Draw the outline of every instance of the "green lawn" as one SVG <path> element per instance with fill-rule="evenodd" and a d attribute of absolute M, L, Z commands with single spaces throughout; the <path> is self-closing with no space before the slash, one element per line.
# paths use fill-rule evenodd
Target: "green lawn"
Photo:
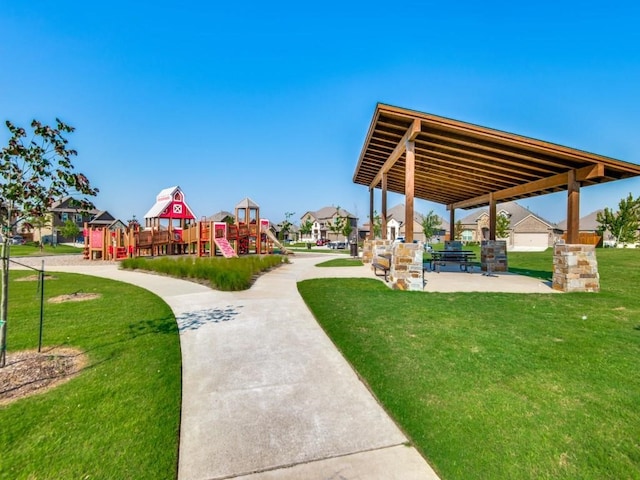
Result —
<path fill-rule="evenodd" d="M 102 297 L 96 300 L 45 305 L 44 345 L 70 346 L 84 350 L 89 358 L 89 364 L 78 377 L 44 394 L 30 397 L 0 408 L 0 479 L 176 479 L 181 397 L 181 356 L 176 321 L 169 307 L 158 297 L 138 287 L 95 277 L 55 273 L 55 279 L 45 280 L 46 298 L 77 292 L 98 292 Z M 8 342 L 9 351 L 38 348 L 39 292 L 35 281 L 19 282 L 15 278 L 32 275 L 30 271 L 11 272 Z"/>
<path fill-rule="evenodd" d="M 640 357 L 640 250 L 600 249 L 598 253 L 602 293 L 544 294 L 430 293 L 393 291 L 374 279 L 321 279 L 299 282 L 299 290 L 324 329 L 443 479 L 640 479 L 640 377 L 637 364 Z M 552 253 L 509 253 L 510 268 L 542 278 L 551 278 Z"/>
<path fill-rule="evenodd" d="M 69 245 L 60 244 L 55 246 L 45 245 L 42 250 L 32 242 L 28 244 L 20 245 L 11 245 L 10 248 L 11 257 L 47 255 L 78 254 L 82 253 L 83 249 Z"/>

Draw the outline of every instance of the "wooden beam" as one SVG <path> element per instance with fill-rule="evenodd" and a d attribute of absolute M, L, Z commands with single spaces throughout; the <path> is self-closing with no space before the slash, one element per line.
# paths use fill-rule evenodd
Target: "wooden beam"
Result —
<path fill-rule="evenodd" d="M 406 148 L 405 189 L 405 197 L 406 201 L 405 208 L 405 242 L 412 243 L 414 238 L 414 224 L 413 220 L 414 216 L 415 179 L 415 142 L 411 140 L 407 141 Z"/>
<path fill-rule="evenodd" d="M 493 192 L 493 197 L 497 201 L 507 198 L 522 196 L 559 187 L 566 187 L 569 183 L 569 174 L 573 175 L 574 180 L 578 182 L 598 178 L 604 176 L 604 164 L 594 164 L 577 170 L 573 170 L 512 187 L 495 192 Z M 452 208 L 469 208 L 489 203 L 489 194 L 485 194 L 473 198 L 452 204 Z"/>
<path fill-rule="evenodd" d="M 580 193 L 580 184 L 577 180 L 576 171 L 571 170 L 568 175 L 568 183 L 567 226 L 566 244 L 579 244 L 579 215 Z"/>
<path fill-rule="evenodd" d="M 382 183 L 381 214 L 381 236 L 383 240 L 387 238 L 387 187 L 388 175 L 385 171 L 382 176 Z"/>
<path fill-rule="evenodd" d="M 369 187 L 374 188 L 381 182 L 383 173 L 387 173 L 406 151 L 407 146 L 407 142 L 413 142 L 421 130 L 421 123 L 419 119 L 414 119 L 411 125 L 400 140 L 392 152 L 370 184 Z"/>

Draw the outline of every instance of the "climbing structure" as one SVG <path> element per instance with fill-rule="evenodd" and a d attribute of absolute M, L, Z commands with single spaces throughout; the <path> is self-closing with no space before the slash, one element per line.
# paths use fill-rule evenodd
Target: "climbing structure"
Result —
<path fill-rule="evenodd" d="M 144 254 L 153 255 L 159 255 L 187 253 L 187 243 L 183 237 L 183 232 L 195 219 L 193 212 L 187 204 L 183 193 L 178 185 L 161 190 L 156 198 L 156 202 L 145 215 L 145 229 L 137 231 L 136 244 L 136 255 Z"/>

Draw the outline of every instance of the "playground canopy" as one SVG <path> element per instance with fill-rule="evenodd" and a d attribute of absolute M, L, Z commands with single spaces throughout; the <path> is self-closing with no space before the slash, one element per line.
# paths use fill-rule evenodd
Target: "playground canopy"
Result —
<path fill-rule="evenodd" d="M 383 189 L 383 214 L 386 207 L 386 191 L 406 195 L 407 218 L 412 218 L 414 197 L 447 205 L 452 217 L 455 209 L 467 209 L 534 196 L 565 190 L 569 192 L 567 208 L 569 244 L 573 229 L 577 239 L 579 211 L 579 186 L 588 186 L 640 175 L 640 165 L 633 164 L 539 140 L 417 111 L 382 104 L 378 103 L 353 177 L 354 183 L 369 187 L 371 199 L 371 217 L 373 210 L 373 191 L 377 188 Z"/>

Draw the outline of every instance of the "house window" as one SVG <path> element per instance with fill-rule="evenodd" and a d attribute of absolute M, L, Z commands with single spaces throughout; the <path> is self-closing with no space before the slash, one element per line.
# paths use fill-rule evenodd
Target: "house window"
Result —
<path fill-rule="evenodd" d="M 466 242 L 474 241 L 473 240 L 473 231 L 471 230 L 463 230 L 462 235 L 462 240 Z"/>
<path fill-rule="evenodd" d="M 62 222 L 66 222 L 69 218 L 68 213 L 66 212 L 64 212 L 61 214 L 61 218 Z"/>
<path fill-rule="evenodd" d="M 75 214 L 75 223 L 78 224 L 82 224 L 83 219 L 82 218 L 82 214 Z"/>

